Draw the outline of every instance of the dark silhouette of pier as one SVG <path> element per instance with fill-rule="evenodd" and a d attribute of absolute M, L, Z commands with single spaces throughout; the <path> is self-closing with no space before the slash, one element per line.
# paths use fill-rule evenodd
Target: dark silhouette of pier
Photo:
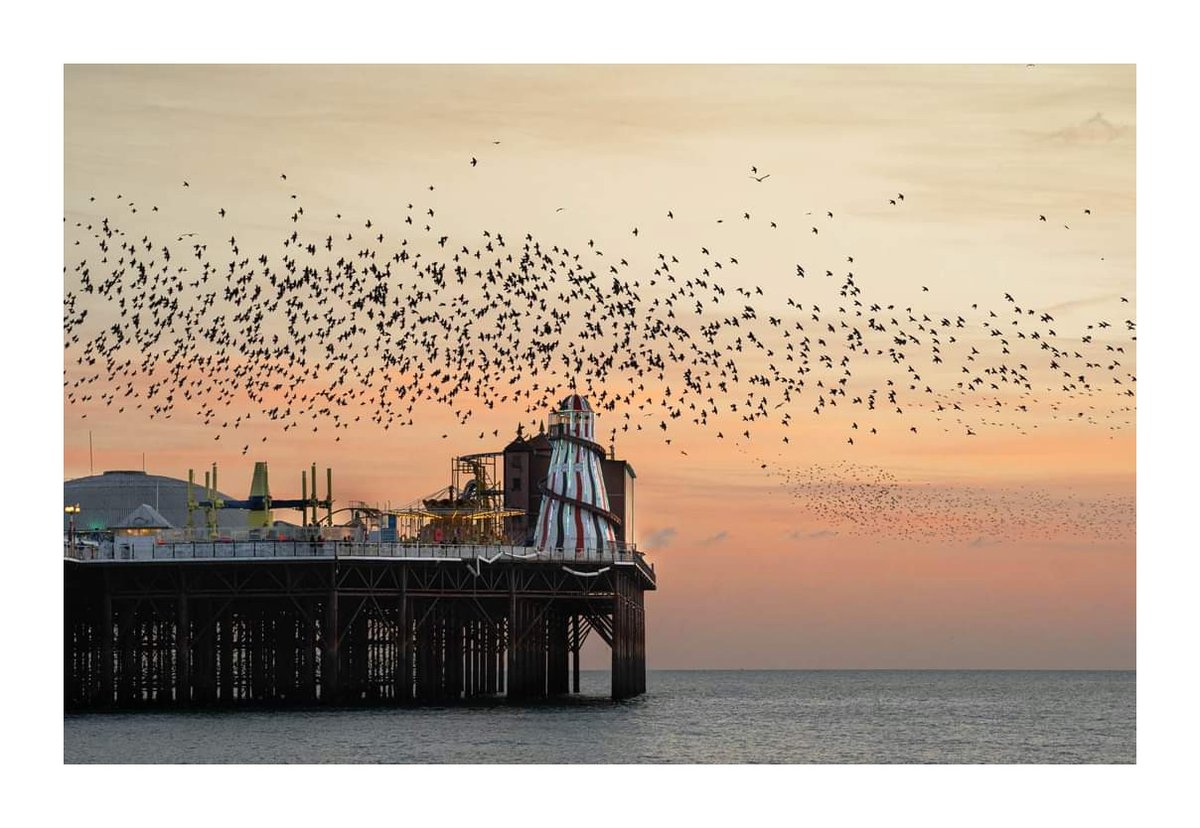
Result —
<path fill-rule="evenodd" d="M 646 691 L 644 591 L 656 589 L 655 574 L 639 552 L 622 547 L 582 557 L 571 551 L 519 547 L 263 541 L 246 543 L 161 544 L 145 559 L 121 559 L 117 553 L 68 556 L 64 561 L 64 697 L 67 710 L 238 705 L 369 705 L 442 703 L 493 696 L 523 702 L 579 692 L 579 652 L 588 635 L 599 635 L 612 650 L 612 698 L 621 700 Z"/>

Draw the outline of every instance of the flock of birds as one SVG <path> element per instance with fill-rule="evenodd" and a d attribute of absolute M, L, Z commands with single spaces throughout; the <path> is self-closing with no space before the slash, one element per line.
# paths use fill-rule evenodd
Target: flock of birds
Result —
<path fill-rule="evenodd" d="M 765 474 L 778 480 L 787 496 L 822 525 L 837 526 L 848 534 L 867 537 L 878 536 L 924 542 L 933 541 L 984 546 L 992 543 L 1042 539 L 1050 525 L 1057 534 L 1081 540 L 1104 542 L 1131 540 L 1135 523 L 1136 504 L 1134 495 L 1109 492 L 1088 493 L 1029 486 L 944 485 L 926 481 L 907 481 L 886 468 L 840 460 L 834 464 L 801 466 L 771 465 Z"/>
<path fill-rule="evenodd" d="M 1124 296 L 1084 330 L 1059 332 L 1055 316 L 1001 291 L 994 301 L 947 314 L 865 293 L 850 252 L 836 265 L 795 263 L 785 295 L 768 292 L 718 242 L 652 252 L 648 233 L 633 225 L 628 237 L 635 250 L 606 254 L 593 238 L 566 244 L 493 228 L 456 240 L 439 227 L 434 185 L 387 220 L 336 215 L 314 219 L 282 173 L 279 180 L 289 228 L 272 249 L 245 250 L 230 211 L 220 206 L 215 220 L 230 223 L 229 238 L 218 240 L 176 226 L 165 239 L 137 226 L 139 206 L 121 194 L 104 204 L 93 196 L 68 231 L 68 251 L 79 255 L 64 268 L 65 399 L 81 418 L 96 404 L 168 419 L 185 408 L 227 442 L 249 420 L 271 422 L 281 431 L 340 432 L 368 422 L 385 430 L 416 425 L 422 402 L 446 406 L 464 426 L 478 411 L 520 406 L 536 420 L 570 389 L 586 393 L 598 410 L 616 412 L 618 432 L 649 432 L 671 445 L 687 425 L 743 446 L 769 439 L 782 454 L 807 417 L 837 420 L 849 451 L 887 432 L 918 438 L 932 418 L 946 431 L 970 438 L 987 428 L 1013 428 L 1027 434 L 1049 419 L 1112 429 L 1130 427 L 1134 414 L 1136 326 Z M 864 496 L 842 516 L 869 526 L 873 500 Z M 775 232 L 784 218 L 762 219 L 743 209 L 740 220 Z M 800 235 L 817 234 L 835 215 L 823 209 Z M 771 186 L 771 174 L 749 167 L 756 185 Z M 887 209 L 904 209 L 905 195 L 886 196 Z"/>

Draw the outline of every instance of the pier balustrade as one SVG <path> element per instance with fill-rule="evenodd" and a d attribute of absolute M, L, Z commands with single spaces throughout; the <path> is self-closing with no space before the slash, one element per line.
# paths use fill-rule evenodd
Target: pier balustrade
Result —
<path fill-rule="evenodd" d="M 602 551 L 590 550 L 584 552 L 560 549 L 539 550 L 535 547 L 489 544 L 465 544 L 328 540 L 219 540 L 160 542 L 150 537 L 129 541 L 118 539 L 86 544 L 64 544 L 64 558 L 83 563 L 102 561 L 240 560 L 247 559 L 392 559 L 476 562 L 480 565 L 506 561 L 545 563 L 634 564 L 653 578 L 654 567 L 633 544 L 616 543 Z"/>

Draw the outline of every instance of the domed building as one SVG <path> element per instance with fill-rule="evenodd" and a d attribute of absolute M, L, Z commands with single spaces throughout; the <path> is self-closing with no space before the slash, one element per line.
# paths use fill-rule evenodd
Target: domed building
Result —
<path fill-rule="evenodd" d="M 64 506 L 79 506 L 79 512 L 74 515 L 76 532 L 107 531 L 118 526 L 143 505 L 150 507 L 173 526 L 181 528 L 187 525 L 187 481 L 133 470 L 112 470 L 96 475 L 64 481 Z M 222 528 L 245 528 L 246 514 L 236 510 L 220 510 L 218 525 Z M 205 498 L 203 482 L 193 485 L 193 498 L 198 501 Z M 197 510 L 193 519 L 197 526 L 204 526 L 203 510 Z M 71 515 L 64 514 L 64 533 L 67 529 Z M 218 493 L 221 499 L 232 500 L 229 495 Z"/>

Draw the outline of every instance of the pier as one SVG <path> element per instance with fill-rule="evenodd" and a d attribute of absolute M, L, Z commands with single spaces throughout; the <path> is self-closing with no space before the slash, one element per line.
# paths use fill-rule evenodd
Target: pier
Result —
<path fill-rule="evenodd" d="M 68 486 L 64 551 L 64 697 L 67 710 L 255 704 L 333 705 L 443 703 L 495 696 L 525 702 L 580 692 L 580 648 L 593 633 L 612 649 L 612 697 L 619 700 L 645 693 L 645 592 L 657 589 L 655 571 L 632 541 L 634 469 L 595 442 L 595 413 L 584 398 L 572 393 L 549 416 L 549 431 L 526 439 L 521 428 L 504 450 L 453 457 L 449 486 L 397 509 L 357 502 L 335 510 L 331 470 L 327 468 L 325 498 L 317 497 L 317 466 L 300 475 L 301 498 L 272 497 L 266 463 L 256 462 L 248 498 L 235 500 L 219 493 L 216 466 L 204 475 L 203 498 L 195 497 L 195 474 L 189 469 L 187 482 L 156 478 L 153 500 L 103 526 L 104 509 L 136 492 L 128 510 L 147 488 L 134 472 L 110 472 Z M 299 509 L 301 525 L 274 520 L 273 509 Z M 245 513 L 245 528 L 231 529 L 223 516 L 234 510 Z M 159 505 L 185 522 L 179 529 L 158 510 Z M 159 502 L 163 484 L 177 493 Z M 350 513 L 347 524 L 334 525 L 338 513 Z"/>
<path fill-rule="evenodd" d="M 579 649 L 590 634 L 598 635 L 612 650 L 612 698 L 625 699 L 645 692 L 645 592 L 656 588 L 654 569 L 633 546 L 618 545 L 606 551 L 545 550 L 522 546 L 256 540 L 252 541 L 163 543 L 123 551 L 119 545 L 69 547 L 64 558 L 64 697 L 67 710 L 246 705 L 365 705 L 445 703 L 490 697 L 526 702 L 579 692 Z"/>

